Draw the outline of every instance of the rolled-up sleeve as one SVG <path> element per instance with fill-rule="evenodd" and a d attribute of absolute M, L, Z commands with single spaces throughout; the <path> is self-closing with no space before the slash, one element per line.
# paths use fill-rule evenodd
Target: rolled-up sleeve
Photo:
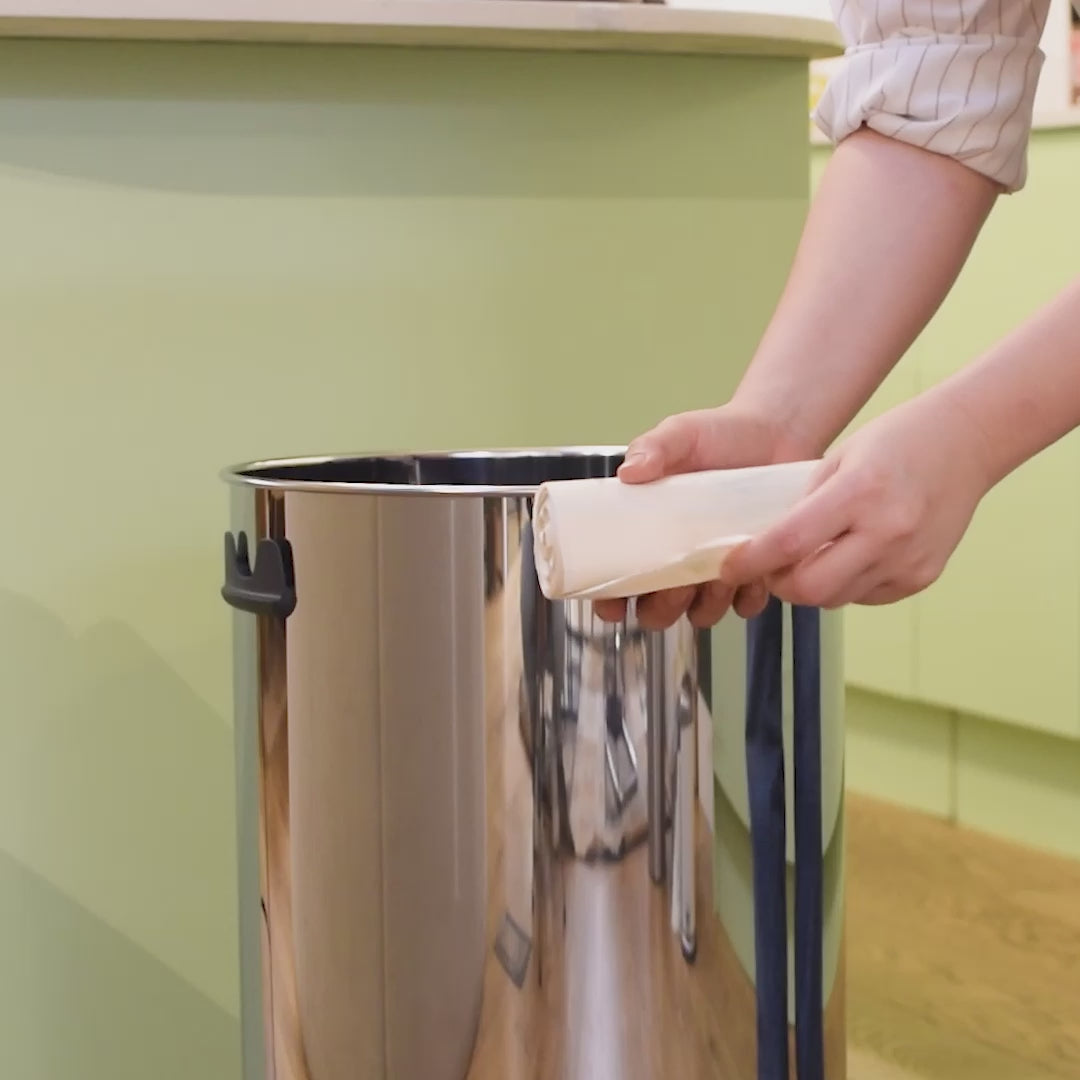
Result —
<path fill-rule="evenodd" d="M 828 83 L 813 118 L 826 137 L 836 144 L 864 126 L 889 137 L 950 157 L 1000 183 L 1006 191 L 1018 191 L 1026 182 L 1027 156 L 1035 94 L 1043 59 L 1040 42 L 1050 0 L 832 0 L 835 19 L 847 45 L 844 59 Z"/>

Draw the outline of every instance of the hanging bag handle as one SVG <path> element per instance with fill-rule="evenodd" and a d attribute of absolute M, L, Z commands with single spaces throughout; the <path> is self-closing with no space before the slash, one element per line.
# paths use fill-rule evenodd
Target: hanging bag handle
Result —
<path fill-rule="evenodd" d="M 757 1023 L 757 1080 L 788 1080 L 787 959 L 785 778 L 782 721 L 782 649 L 784 608 L 782 602 L 771 596 L 764 611 L 747 624 L 746 757 L 752 850 Z"/>
<path fill-rule="evenodd" d="M 746 754 L 753 866 L 757 1024 L 757 1080 L 789 1080 L 785 769 L 783 743 L 783 625 L 786 609 L 781 601 L 771 597 L 764 611 L 747 625 Z M 794 694 L 795 942 L 795 1042 L 798 1080 L 824 1080 L 823 979 L 823 863 L 822 838 L 820 646 L 820 612 L 814 608 L 791 608 Z"/>
<path fill-rule="evenodd" d="M 792 607 L 794 711 L 793 738 L 795 857 L 795 1037 L 798 1080 L 824 1080 L 823 929 L 822 761 L 820 611 L 816 607 Z"/>

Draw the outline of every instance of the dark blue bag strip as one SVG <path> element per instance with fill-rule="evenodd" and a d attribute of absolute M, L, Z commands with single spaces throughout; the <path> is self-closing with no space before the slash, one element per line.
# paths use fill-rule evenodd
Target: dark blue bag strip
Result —
<path fill-rule="evenodd" d="M 785 794 L 782 719 L 782 672 L 783 604 L 771 597 L 764 611 L 747 624 L 746 751 L 753 871 L 757 1016 L 757 1080 L 788 1080 L 787 961 Z"/>
<path fill-rule="evenodd" d="M 793 744 L 795 859 L 795 1035 L 798 1080 L 824 1080 L 823 919 L 822 771 L 820 612 L 817 608 L 793 607 L 792 616 L 794 705 Z"/>

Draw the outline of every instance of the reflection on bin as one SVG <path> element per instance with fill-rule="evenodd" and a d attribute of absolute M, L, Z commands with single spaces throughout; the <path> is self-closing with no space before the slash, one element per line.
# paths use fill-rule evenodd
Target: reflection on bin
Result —
<path fill-rule="evenodd" d="M 232 495 L 223 595 L 234 609 L 244 1080 L 768 1080 L 840 1078 L 845 1075 L 842 846 L 843 704 L 838 617 L 777 603 L 749 625 L 732 618 L 702 635 L 684 620 L 664 634 L 599 622 L 585 602 L 550 603 L 539 592 L 532 558 L 531 495 L 543 480 L 614 474 L 622 451 L 601 448 L 278 461 L 228 469 Z"/>

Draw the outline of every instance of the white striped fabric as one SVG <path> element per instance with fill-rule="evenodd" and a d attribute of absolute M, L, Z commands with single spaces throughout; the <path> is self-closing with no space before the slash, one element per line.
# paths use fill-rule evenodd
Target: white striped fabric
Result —
<path fill-rule="evenodd" d="M 1018 191 L 1026 182 L 1028 146 L 1034 98 L 1044 56 L 1039 46 L 1050 0 L 832 0 L 834 15 L 848 47 L 814 114 L 817 125 L 834 144 L 864 126 L 887 136 L 953 158 L 1000 183 L 1006 191 Z"/>

